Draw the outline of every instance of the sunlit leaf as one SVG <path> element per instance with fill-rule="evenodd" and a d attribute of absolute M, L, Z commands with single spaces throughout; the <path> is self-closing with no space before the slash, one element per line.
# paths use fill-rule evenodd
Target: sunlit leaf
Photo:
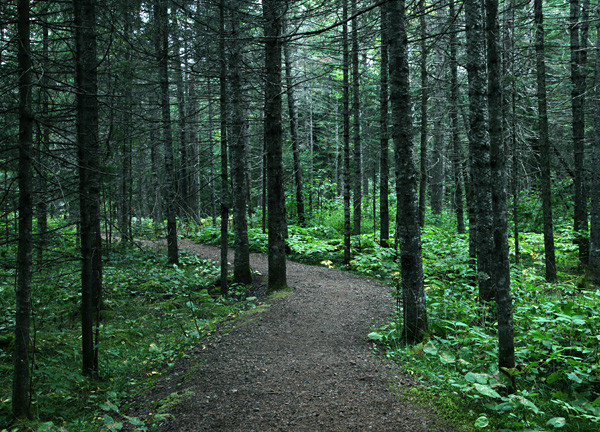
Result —
<path fill-rule="evenodd" d="M 549 421 L 545 424 L 549 426 L 553 426 L 555 428 L 561 428 L 565 426 L 566 424 L 566 419 L 563 417 L 555 417 L 548 420 Z"/>

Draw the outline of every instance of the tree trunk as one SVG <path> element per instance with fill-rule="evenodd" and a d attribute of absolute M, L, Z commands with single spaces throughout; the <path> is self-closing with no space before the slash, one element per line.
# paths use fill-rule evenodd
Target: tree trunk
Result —
<path fill-rule="evenodd" d="M 427 331 L 427 318 L 424 288 L 418 206 L 417 183 L 417 175 L 413 160 L 412 127 L 410 98 L 407 38 L 405 22 L 405 0 L 399 0 L 389 5 L 390 52 L 390 89 L 392 113 L 393 135 L 395 150 L 398 235 L 400 251 L 402 282 L 402 293 L 404 312 L 404 322 L 403 335 L 407 342 L 412 343 L 421 341 Z"/>
<path fill-rule="evenodd" d="M 230 137 L 232 161 L 231 173 L 233 190 L 238 192 L 232 194 L 233 202 L 234 251 L 234 281 L 238 283 L 249 284 L 252 280 L 249 258 L 249 248 L 247 219 L 246 168 L 246 129 L 243 104 L 245 96 L 242 86 L 242 79 L 241 36 L 239 30 L 239 5 L 233 0 L 230 7 L 231 19 L 231 37 L 232 41 L 231 48 L 230 66 L 231 104 L 232 120 L 231 129 L 232 133 Z"/>
<path fill-rule="evenodd" d="M 389 204 L 388 200 L 389 194 L 389 142 L 388 119 L 389 115 L 388 111 L 389 97 L 388 68 L 389 70 L 388 53 L 389 47 L 387 24 L 387 2 L 381 6 L 381 56 L 380 79 L 380 189 L 380 242 L 381 246 L 387 247 L 390 235 L 389 228 Z"/>
<path fill-rule="evenodd" d="M 352 0 L 351 5 L 352 16 L 353 14 L 351 35 L 352 41 L 352 58 L 353 110 L 353 153 L 354 159 L 353 204 L 353 235 L 361 235 L 362 211 L 362 172 L 361 149 L 360 122 L 360 80 L 359 71 L 358 18 L 355 16 L 357 11 L 356 0 Z"/>
<path fill-rule="evenodd" d="M 132 233 L 131 219 L 132 171 L 132 135 L 133 131 L 132 112 L 133 105 L 132 90 L 133 82 L 131 50 L 128 49 L 124 60 L 125 66 L 125 70 L 123 74 L 123 100 L 124 110 L 122 111 L 121 136 L 121 155 L 122 159 L 121 172 L 120 197 L 119 227 L 122 242 L 126 243 L 130 241 Z M 122 10 L 124 25 L 124 34 L 127 44 L 131 30 L 130 26 L 131 18 L 129 2 L 125 1 L 122 6 Z"/>
<path fill-rule="evenodd" d="M 161 174 L 161 168 L 162 164 L 160 158 L 159 144 L 160 144 L 156 126 L 152 126 L 150 130 L 149 139 L 150 143 L 151 171 L 151 181 L 153 193 L 153 207 L 152 216 L 155 227 L 157 229 L 162 226 L 163 220 L 163 200 Z M 155 95 L 150 95 L 148 103 L 151 117 L 151 121 L 153 125 L 159 123 L 158 114 L 158 102 Z"/>
<path fill-rule="evenodd" d="M 491 175 L 490 164 L 490 144 L 487 131 L 485 115 L 486 111 L 486 96 L 485 63 L 483 41 L 483 33 L 482 4 L 481 0 L 465 0 L 467 48 L 467 70 L 468 74 L 470 121 L 469 141 L 471 168 L 471 177 L 472 203 L 476 236 L 479 297 L 480 301 L 487 302 L 494 299 L 495 295 L 492 277 L 492 202 L 490 190 Z"/>
<path fill-rule="evenodd" d="M 192 211 L 190 204 L 190 165 L 189 140 L 187 134 L 188 129 L 186 115 L 188 102 L 186 98 L 186 92 L 185 88 L 187 84 L 184 78 L 185 72 L 182 66 L 183 58 L 181 58 L 181 44 L 180 37 L 178 33 L 180 25 L 175 13 L 173 15 L 173 27 L 175 30 L 172 38 L 175 54 L 173 58 L 173 68 L 175 72 L 175 80 L 176 92 L 179 145 L 178 194 L 177 205 L 178 209 L 178 213 L 185 221 L 190 218 Z"/>
<path fill-rule="evenodd" d="M 29 0 L 19 0 L 17 4 L 18 14 L 17 27 L 18 47 L 19 131 L 19 152 L 18 175 L 19 197 L 18 211 L 19 217 L 19 234 L 17 258 L 17 282 L 15 296 L 16 303 L 15 326 L 14 360 L 12 398 L 12 411 L 15 418 L 25 418 L 30 416 L 30 400 L 29 349 L 30 331 L 33 239 L 32 227 L 33 211 L 32 171 L 33 131 L 31 53 L 30 40 L 30 5 Z"/>
<path fill-rule="evenodd" d="M 48 125 L 48 115 L 49 111 L 48 94 L 49 79 L 48 74 L 44 73 L 41 79 L 41 84 L 40 99 L 42 123 L 40 136 L 38 156 L 37 161 L 40 173 L 38 177 L 37 222 L 37 255 L 38 265 L 42 264 L 44 251 L 46 246 L 48 229 L 48 201 L 47 170 L 41 168 L 44 166 L 43 157 L 44 154 L 48 154 L 50 138 L 50 129 Z M 44 53 L 49 53 L 49 25 L 43 23 L 42 36 L 42 48 Z M 42 67 L 47 71 L 50 61 L 49 57 L 45 55 L 42 61 Z M 47 13 L 47 3 L 42 10 L 42 14 Z"/>
<path fill-rule="evenodd" d="M 545 271 L 546 281 L 552 283 L 557 281 L 554 243 L 552 209 L 552 200 L 550 166 L 550 147 L 548 127 L 547 101 L 546 94 L 546 76 L 543 17 L 542 0 L 534 0 L 534 9 L 536 30 L 535 34 L 536 38 L 535 44 L 536 56 L 537 84 L 539 143 L 538 148 L 540 155 L 541 188 L 543 215 L 544 248 L 545 254 Z"/>
<path fill-rule="evenodd" d="M 298 134 L 298 115 L 296 107 L 296 103 L 292 73 L 293 67 L 293 63 L 290 51 L 289 41 L 286 41 L 283 46 L 285 66 L 286 88 L 290 125 L 290 130 L 293 159 L 293 168 L 296 190 L 296 203 L 298 222 L 300 226 L 305 226 L 305 215 L 303 191 L 303 180 L 302 169 L 300 159 L 299 141 Z"/>
<path fill-rule="evenodd" d="M 596 24 L 597 37 L 596 44 L 595 85 L 594 122 L 594 134 L 592 158 L 593 158 L 592 169 L 591 202 L 590 252 L 589 265 L 592 279 L 594 284 L 600 285 L 600 2 L 596 10 L 597 19 Z"/>
<path fill-rule="evenodd" d="M 515 368 L 513 314 L 510 280 L 510 267 L 508 243 L 508 223 L 506 199 L 506 155 L 502 130 L 502 102 L 501 79 L 501 65 L 499 49 L 500 31 L 498 16 L 498 0 L 486 0 L 487 31 L 488 91 L 489 130 L 491 148 L 491 170 L 494 180 L 492 184 L 493 226 L 493 273 L 492 278 L 495 288 L 497 311 L 499 347 L 498 358 L 499 362 L 498 366 L 501 371 L 505 368 Z"/>
<path fill-rule="evenodd" d="M 80 218 L 81 222 L 82 288 L 81 313 L 82 317 L 82 367 L 84 375 L 96 376 L 98 372 L 98 339 L 94 340 L 93 321 L 96 313 L 96 325 L 98 325 L 102 283 L 102 253 L 100 231 L 100 178 L 98 128 L 97 71 L 95 16 L 95 0 L 74 0 L 76 81 L 76 121 L 79 173 Z"/>
<path fill-rule="evenodd" d="M 445 162 L 445 113 L 447 101 L 445 100 L 443 86 L 437 85 L 434 92 L 434 113 L 433 150 L 430 164 L 431 210 L 433 215 L 440 216 L 442 212 L 445 193 L 445 177 L 446 173 Z M 447 49 L 445 37 L 439 37 L 435 49 L 435 67 L 437 74 L 436 81 L 443 82 L 444 76 L 445 53 Z M 442 28 L 446 21 L 445 10 L 443 7 L 438 12 L 439 27 Z"/>
<path fill-rule="evenodd" d="M 166 187 L 167 233 L 168 262 L 172 264 L 178 263 L 178 248 L 176 212 L 177 203 L 176 194 L 177 189 L 173 159 L 173 142 L 171 120 L 169 90 L 168 63 L 168 19 L 167 0 L 155 0 L 154 9 L 157 31 L 156 47 L 160 87 L 161 122 L 162 138 L 164 150 L 165 175 Z"/>
<path fill-rule="evenodd" d="M 282 163 L 282 115 L 281 74 L 281 38 L 282 8 L 280 2 L 276 0 L 263 0 L 265 48 L 265 118 L 264 135 L 267 157 L 268 209 L 268 243 L 269 247 L 268 260 L 268 290 L 273 291 L 287 287 L 286 270 L 286 261 L 284 237 L 285 231 L 285 216 Z"/>
<path fill-rule="evenodd" d="M 349 58 L 348 35 L 348 5 L 347 0 L 343 0 L 342 4 L 343 12 L 342 46 L 343 56 L 343 102 L 342 100 L 343 110 L 342 114 L 343 118 L 343 181 L 344 221 L 344 264 L 348 265 L 351 258 L 351 230 L 350 189 L 350 147 L 349 94 Z"/>
<path fill-rule="evenodd" d="M 457 59 L 458 41 L 455 30 L 455 10 L 454 6 L 455 0 L 450 0 L 449 8 L 450 36 L 449 44 L 450 46 L 450 72 L 451 76 L 450 89 L 450 118 L 452 137 L 452 167 L 454 180 L 453 205 L 455 211 L 457 223 L 457 232 L 462 235 L 465 231 L 463 196 L 463 176 L 462 161 L 463 157 L 459 133 L 458 108 L 459 102 L 458 63 Z"/>
<path fill-rule="evenodd" d="M 516 101 L 517 97 L 516 86 L 516 80 L 510 79 L 510 86 L 505 86 L 504 97 L 504 107 L 506 127 L 505 134 L 507 145 L 510 143 L 511 161 L 511 176 L 510 183 L 512 198 L 513 235 L 514 241 L 515 263 L 519 265 L 520 259 L 519 228 L 519 166 L 520 150 L 518 146 L 516 131 L 516 122 L 517 118 L 516 109 Z M 515 46 L 515 0 L 510 0 L 505 9 L 504 16 L 505 26 L 504 49 L 505 55 L 503 64 L 505 77 L 514 77 L 516 65 Z"/>
<path fill-rule="evenodd" d="M 419 5 L 419 9 L 421 12 L 420 19 L 420 28 L 421 42 L 420 47 L 421 51 L 420 62 L 421 86 L 421 91 L 420 112 L 421 116 L 420 131 L 420 169 L 419 192 L 419 223 L 420 227 L 424 227 L 426 206 L 428 177 L 427 168 L 427 137 L 428 121 L 427 108 L 429 96 L 428 85 L 427 60 L 428 55 L 427 40 L 427 29 L 426 16 L 425 12 L 426 8 L 424 0 L 420 0 Z"/>
<path fill-rule="evenodd" d="M 225 11 L 226 5 L 225 0 L 220 0 L 219 6 L 220 24 L 219 56 L 220 74 L 220 148 L 221 152 L 220 183 L 221 188 L 220 195 L 220 214 L 221 218 L 220 229 L 221 238 L 220 247 L 220 280 L 221 284 L 220 289 L 221 295 L 226 298 L 228 294 L 228 227 L 229 207 L 228 162 L 227 132 L 228 128 L 227 120 L 228 110 L 227 83 L 227 66 L 225 48 Z"/>
<path fill-rule="evenodd" d="M 213 133 L 214 135 L 213 122 L 213 109 L 212 88 L 212 84 L 210 78 L 207 79 L 208 99 L 208 134 L 209 156 L 209 170 L 210 208 L 210 213 L 212 221 L 212 226 L 216 228 L 217 210 L 216 206 L 217 200 L 215 183 L 216 185 L 215 165 L 214 142 Z"/>
<path fill-rule="evenodd" d="M 587 40 L 587 31 L 584 32 L 584 17 L 580 20 L 580 9 L 579 0 L 570 0 L 570 34 L 572 101 L 572 128 L 574 159 L 574 229 L 576 233 L 576 242 L 579 247 L 579 258 L 582 264 L 586 264 L 588 260 L 589 246 L 587 239 L 588 232 L 587 209 L 587 200 L 585 186 L 584 155 L 585 113 L 585 92 L 586 88 L 585 77 L 585 71 Z M 584 6 L 589 3 L 584 0 Z M 587 15 L 585 6 L 583 10 Z"/>

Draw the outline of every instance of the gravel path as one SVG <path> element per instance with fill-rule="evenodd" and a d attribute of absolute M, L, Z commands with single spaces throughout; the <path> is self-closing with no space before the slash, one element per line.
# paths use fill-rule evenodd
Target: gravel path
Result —
<path fill-rule="evenodd" d="M 173 415 L 160 424 L 158 431 L 234 431 L 238 432 L 295 431 L 371 431 L 384 432 L 452 431 L 426 407 L 418 407 L 410 402 L 406 388 L 417 383 L 403 375 L 393 363 L 372 353 L 372 347 L 367 337 L 372 325 L 383 322 L 392 312 L 393 303 L 386 285 L 342 271 L 287 262 L 288 285 L 294 290 L 292 295 L 274 300 L 264 312 L 247 315 L 205 345 L 195 349 L 145 395 L 133 403 L 137 408 L 133 414 L 142 417 L 150 410 L 149 401 L 163 400 L 176 391 L 180 396 L 168 411 Z M 185 241 L 179 246 L 197 253 L 204 258 L 219 260 L 219 249 Z M 267 258 L 260 254 L 251 254 L 251 267 L 267 276 Z"/>

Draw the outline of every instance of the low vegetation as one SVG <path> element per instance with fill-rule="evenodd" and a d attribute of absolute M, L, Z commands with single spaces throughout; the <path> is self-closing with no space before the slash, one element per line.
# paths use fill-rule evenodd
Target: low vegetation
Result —
<path fill-rule="evenodd" d="M 442 415 L 451 416 L 451 424 L 463 424 L 469 430 L 597 431 L 600 427 L 600 290 L 589 283 L 578 263 L 573 231 L 565 222 L 556 226 L 556 243 L 560 282 L 548 285 L 543 278 L 543 238 L 535 221 L 536 201 L 523 198 L 523 216 L 528 222 L 520 236 L 519 264 L 512 248 L 512 280 L 517 368 L 498 373 L 494 309 L 478 303 L 473 270 L 468 253 L 468 235 L 457 235 L 449 214 L 436 219 L 429 214 L 422 236 L 430 332 L 425 342 L 415 346 L 404 346 L 401 340 L 401 304 L 390 322 L 368 334 L 378 351 L 399 363 L 403 369 L 425 382 L 415 396 L 435 401 Z M 179 266 L 168 266 L 163 252 L 126 246 L 113 241 L 105 257 L 100 366 L 102 378 L 93 382 L 80 375 L 79 306 L 79 266 L 74 234 L 63 228 L 47 245 L 42 267 L 37 270 L 33 300 L 33 421 L 12 426 L 19 430 L 66 430 L 71 431 L 120 430 L 127 422 L 141 432 L 154 426 L 124 415 L 127 397 L 143 391 L 189 349 L 212 332 L 216 323 L 258 305 L 255 298 L 245 299 L 244 286 L 233 286 L 231 298 L 221 298 L 214 286 L 218 272 L 213 263 L 184 252 Z M 343 269 L 388 282 L 396 299 L 400 276 L 393 249 L 381 247 L 375 233 L 352 237 L 353 258 L 349 266 L 344 266 L 340 222 L 343 218 L 339 201 L 325 203 L 316 224 L 303 227 L 290 225 L 288 243 L 290 258 L 311 264 Z M 14 247 L 0 254 L 0 431 L 9 421 L 14 303 Z M 209 220 L 183 227 L 182 234 L 201 243 L 218 245 L 221 233 Z M 267 238 L 254 219 L 249 232 L 251 251 L 266 252 Z M 137 220 L 134 225 L 137 238 L 156 238 L 157 230 L 148 220 Z M 365 217 L 363 232 L 373 232 L 373 220 Z M 51 221 L 56 227 L 67 222 L 61 218 Z M 155 422 L 167 415 L 156 409 Z M 467 408 L 458 418 L 456 407 Z M 515 392 L 508 391 L 512 379 L 515 384 Z"/>
<path fill-rule="evenodd" d="M 29 431 L 62 430 L 67 431 L 120 430 L 127 421 L 139 431 L 152 430 L 152 424 L 143 425 L 138 419 L 119 415 L 128 408 L 121 401 L 143 390 L 172 366 L 175 360 L 213 331 L 216 323 L 255 306 L 256 299 L 245 300 L 244 287 L 234 286 L 229 299 L 216 296 L 212 290 L 218 274 L 213 262 L 199 259 L 196 255 L 182 253 L 180 266 L 167 266 L 164 253 L 148 249 L 128 248 L 114 244 L 105 258 L 104 277 L 104 307 L 102 313 L 99 379 L 91 381 L 81 374 L 79 306 L 79 264 L 74 258 L 77 254 L 76 245 L 69 240 L 76 237 L 72 234 L 53 237 L 48 252 L 47 266 L 37 272 L 33 297 L 32 382 L 32 410 L 35 421 L 14 424 L 10 430 Z M 10 250 L 1 257 L 0 296 L 0 428 L 7 427 L 10 419 L 10 403 L 12 368 L 12 340 L 14 309 L 14 251 Z M 161 413 L 158 409 L 156 421 L 160 420 Z"/>

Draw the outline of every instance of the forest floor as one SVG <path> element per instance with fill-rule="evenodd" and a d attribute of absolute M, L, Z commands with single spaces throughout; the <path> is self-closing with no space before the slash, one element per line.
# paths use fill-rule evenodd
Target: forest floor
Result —
<path fill-rule="evenodd" d="M 435 414 L 432 407 L 416 401 L 410 392 L 411 387 L 423 385 L 386 358 L 375 353 L 367 335 L 372 327 L 385 322 L 393 312 L 393 301 L 389 286 L 339 270 L 306 265 L 287 261 L 287 281 L 293 292 L 267 299 L 266 304 L 220 326 L 215 333 L 177 362 L 174 367 L 145 392 L 127 403 L 132 407 L 128 414 L 149 420 L 150 413 L 162 413 L 164 418 L 158 425 L 158 431 L 234 431 L 238 432 L 295 431 L 312 431 L 441 432 L 456 430 Z M 260 254 L 251 254 L 251 267 L 257 274 L 251 288 L 251 295 L 262 297 L 266 290 L 267 256 Z M 219 261 L 219 249 L 182 240 L 179 247 L 196 253 L 202 258 Z"/>

